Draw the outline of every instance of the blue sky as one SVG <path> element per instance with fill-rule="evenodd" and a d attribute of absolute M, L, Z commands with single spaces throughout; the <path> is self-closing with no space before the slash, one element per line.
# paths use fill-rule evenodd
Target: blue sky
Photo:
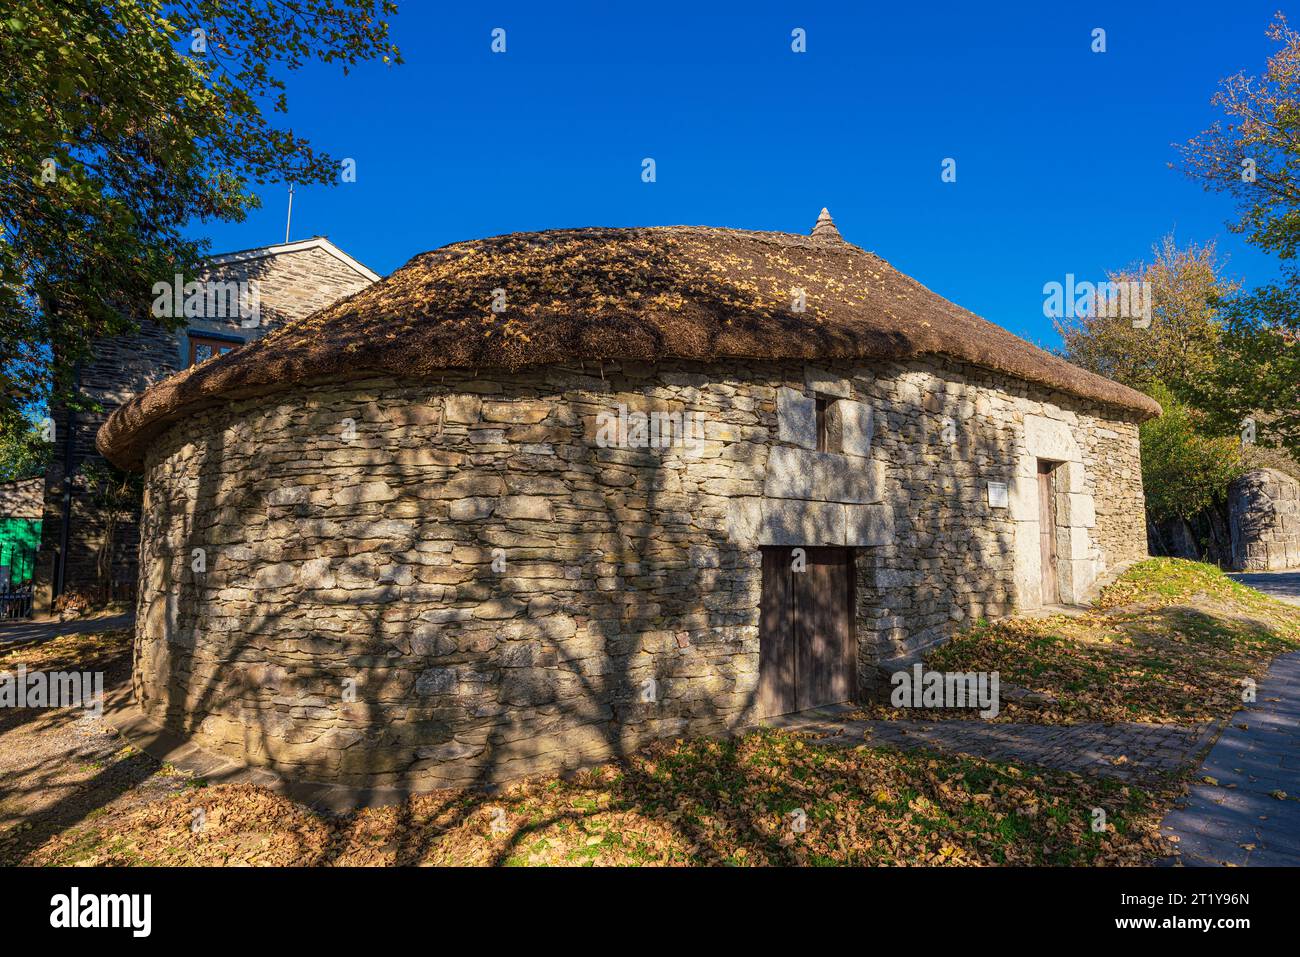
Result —
<path fill-rule="evenodd" d="M 1218 239 L 1230 273 L 1253 285 L 1274 275 L 1275 263 L 1226 231 L 1233 210 L 1227 197 L 1207 193 L 1174 168 L 1175 148 L 1217 118 L 1209 101 L 1220 79 L 1239 70 L 1261 74 L 1272 46 L 1264 34 L 1278 3 L 1034 3 L 979 4 L 811 3 L 474 3 L 455 11 L 431 2 L 404 2 L 392 30 L 407 62 L 400 67 L 367 66 L 345 78 L 338 69 L 313 66 L 290 76 L 288 127 L 334 155 L 356 159 L 357 182 L 296 190 L 291 239 L 323 234 L 381 274 L 391 272 L 416 254 L 450 242 L 513 231 L 575 226 L 697 224 L 806 233 L 825 205 L 847 239 L 874 252 L 944 296 L 1047 347 L 1059 341 L 1042 311 L 1044 282 L 1102 278 L 1106 270 L 1149 258 L 1151 244 L 1172 228 L 1181 242 Z M 195 226 L 216 252 L 283 241 L 286 191 L 277 185 L 262 191 L 265 206 L 243 223 Z M 506 29 L 507 53 L 490 52 L 491 30 Z M 791 30 L 806 29 L 807 53 L 791 52 Z M 657 183 L 640 181 L 644 157 L 656 159 Z M 1091 31 L 1106 29 L 1107 52 L 1091 53 Z M 957 182 L 941 182 L 941 163 L 956 159 Z"/>

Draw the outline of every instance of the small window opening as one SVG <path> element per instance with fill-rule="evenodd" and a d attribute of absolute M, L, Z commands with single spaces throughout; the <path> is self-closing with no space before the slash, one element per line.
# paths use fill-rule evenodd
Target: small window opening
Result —
<path fill-rule="evenodd" d="M 837 453 L 842 451 L 841 426 L 835 399 L 818 396 L 815 399 L 817 441 L 817 451 Z"/>

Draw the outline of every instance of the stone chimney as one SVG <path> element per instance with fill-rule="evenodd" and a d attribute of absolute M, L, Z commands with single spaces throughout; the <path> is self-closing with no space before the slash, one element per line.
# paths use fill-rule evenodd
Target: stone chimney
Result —
<path fill-rule="evenodd" d="M 812 237 L 825 240 L 838 241 L 843 241 L 842 237 L 835 225 L 827 208 L 823 208 L 811 232 Z"/>

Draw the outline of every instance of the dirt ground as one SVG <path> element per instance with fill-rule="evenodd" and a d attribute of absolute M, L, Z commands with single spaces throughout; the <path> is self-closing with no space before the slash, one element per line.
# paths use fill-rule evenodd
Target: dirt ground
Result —
<path fill-rule="evenodd" d="M 0 863 L 18 863 L 53 836 L 95 816 L 136 807 L 166 797 L 186 787 L 188 779 L 128 745 L 106 721 L 85 709 L 75 707 L 54 709 L 0 708 Z M 104 670 L 106 685 L 128 681 L 130 637 L 124 629 L 89 635 L 70 634 L 45 641 L 30 640 L 0 645 L 0 670 L 13 671 L 20 662 L 32 670 Z"/>

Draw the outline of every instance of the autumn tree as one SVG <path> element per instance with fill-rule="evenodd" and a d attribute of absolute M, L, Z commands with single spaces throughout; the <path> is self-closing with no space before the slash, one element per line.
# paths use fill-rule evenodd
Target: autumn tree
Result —
<path fill-rule="evenodd" d="M 1181 148 L 1184 170 L 1211 190 L 1231 195 L 1237 207 L 1237 219 L 1229 226 L 1256 246 L 1279 257 L 1282 265 L 1282 278 L 1236 298 L 1225 307 L 1222 357 L 1200 400 L 1221 431 L 1236 430 L 1248 417 L 1256 421 L 1256 440 L 1267 446 L 1283 446 L 1293 455 L 1300 455 L 1300 270 L 1296 255 L 1300 248 L 1300 36 L 1280 13 L 1268 29 L 1268 36 L 1279 45 L 1261 77 L 1238 73 L 1224 80 L 1212 102 L 1223 111 L 1225 117 Z"/>
<path fill-rule="evenodd" d="M 251 187 L 269 182 L 328 183 L 337 179 L 338 162 L 272 119 L 287 110 L 285 74 L 313 60 L 347 67 L 366 61 L 401 62 L 384 18 L 397 8 L 386 0 L 187 0 L 8 0 L 0 17 L 0 429 L 25 430 L 22 412 L 31 413 L 53 386 L 55 398 L 68 391 L 73 364 L 86 357 L 95 338 L 130 332 L 151 298 L 152 283 L 189 271 L 203 253 L 203 244 L 184 238 L 181 230 L 194 222 L 241 219 L 259 203 Z"/>
<path fill-rule="evenodd" d="M 1245 468 L 1238 436 L 1226 436 L 1198 406 L 1208 380 L 1217 374 L 1225 331 L 1223 313 L 1238 287 L 1226 277 L 1214 243 L 1179 247 L 1171 233 L 1154 245 L 1151 262 L 1118 270 L 1107 276 L 1112 283 L 1146 283 L 1150 315 L 1108 314 L 1103 301 L 1095 300 L 1085 316 L 1058 325 L 1065 357 L 1076 364 L 1150 394 L 1162 405 L 1164 414 L 1140 427 L 1141 458 L 1151 545 L 1156 552 L 1225 561 L 1230 546 L 1225 509 L 1229 485 Z M 1194 556 L 1183 551 L 1185 542 L 1194 542 Z"/>
<path fill-rule="evenodd" d="M 1063 341 L 1062 354 L 1072 363 L 1145 392 L 1159 382 L 1185 401 L 1195 395 L 1216 364 L 1220 347 L 1222 320 L 1220 314 L 1224 300 L 1235 292 L 1236 285 L 1224 277 L 1214 242 L 1180 248 L 1171 233 L 1153 247 L 1151 263 L 1127 267 L 1108 274 L 1110 283 L 1148 283 L 1150 317 L 1121 315 L 1096 298 L 1087 314 L 1066 322 L 1056 322 Z"/>

